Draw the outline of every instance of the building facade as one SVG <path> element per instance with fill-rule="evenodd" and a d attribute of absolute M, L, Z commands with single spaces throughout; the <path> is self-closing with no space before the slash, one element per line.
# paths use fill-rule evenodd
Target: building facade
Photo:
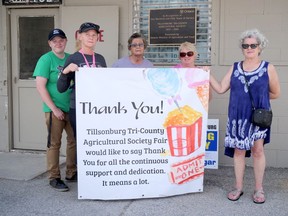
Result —
<path fill-rule="evenodd" d="M 47 42 L 47 30 L 56 27 L 62 28 L 68 36 L 67 52 L 73 53 L 75 49 L 75 32 L 83 21 L 93 21 L 101 26 L 101 36 L 95 50 L 105 56 L 109 68 L 115 60 L 128 54 L 127 45 L 128 38 L 133 32 L 138 31 L 148 35 L 147 10 L 163 8 L 188 8 L 192 7 L 197 9 L 197 33 L 196 44 L 200 54 L 198 63 L 204 65 L 211 65 L 211 73 L 220 80 L 234 62 L 243 59 L 241 52 L 238 46 L 238 40 L 240 33 L 247 29 L 257 28 L 266 35 L 269 41 L 268 47 L 263 51 L 262 58 L 275 65 L 280 79 L 281 89 L 281 95 L 279 99 L 272 101 L 273 119 L 271 143 L 265 147 L 268 166 L 277 167 L 288 167 L 288 145 L 283 141 L 288 140 L 286 125 L 288 118 L 286 110 L 287 105 L 288 69 L 288 45 L 285 40 L 288 36 L 288 1 L 278 0 L 257 0 L 253 1 L 243 0 L 115 0 L 61 0 L 29 0 L 3 0 L 0 9 L 0 109 L 0 151 L 10 152 L 14 150 L 35 151 L 43 151 L 46 147 L 45 141 L 46 133 L 44 122 L 44 116 L 41 110 L 41 100 L 36 90 L 35 81 L 31 75 L 34 69 L 36 62 L 40 55 L 49 50 Z M 233 161 L 223 155 L 223 145 L 227 116 L 229 92 L 223 95 L 214 94 L 209 107 L 209 119 L 219 119 L 220 124 L 219 151 L 219 159 L 220 165 L 231 165 Z M 176 58 L 177 46 L 166 47 L 163 57 L 163 48 L 151 45 L 148 49 L 147 58 L 151 58 L 158 67 L 165 67 L 178 63 Z M 150 57 L 150 53 L 156 53 L 157 57 Z"/>

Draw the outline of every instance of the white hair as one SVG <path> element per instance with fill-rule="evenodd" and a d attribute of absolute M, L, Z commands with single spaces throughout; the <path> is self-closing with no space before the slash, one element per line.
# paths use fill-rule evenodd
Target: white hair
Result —
<path fill-rule="evenodd" d="M 268 42 L 268 41 L 265 36 L 261 33 L 260 32 L 258 29 L 250 29 L 252 30 L 248 30 L 242 33 L 240 37 L 239 44 L 239 45 L 241 49 L 241 45 L 245 42 L 243 41 L 247 38 L 255 38 L 257 40 L 257 44 L 258 43 L 261 50 L 261 51 L 267 46 Z"/>

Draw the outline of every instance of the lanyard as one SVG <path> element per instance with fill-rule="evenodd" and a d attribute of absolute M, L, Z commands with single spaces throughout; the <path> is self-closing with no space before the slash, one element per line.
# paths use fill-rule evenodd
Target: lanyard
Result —
<path fill-rule="evenodd" d="M 82 49 L 78 51 L 82 54 L 82 55 L 84 59 L 87 66 L 90 67 L 90 66 L 87 59 L 84 54 Z M 95 54 L 93 53 L 92 57 L 92 61 L 93 61 L 92 67 L 96 67 Z"/>

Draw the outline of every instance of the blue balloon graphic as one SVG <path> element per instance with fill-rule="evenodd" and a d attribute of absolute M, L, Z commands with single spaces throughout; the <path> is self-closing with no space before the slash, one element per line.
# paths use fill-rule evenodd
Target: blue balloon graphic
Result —
<path fill-rule="evenodd" d="M 180 86 L 180 80 L 176 70 L 172 68 L 151 68 L 153 69 L 149 69 L 147 73 L 147 77 L 150 81 L 153 87 L 159 94 L 167 97 L 170 98 L 175 96 L 179 90 Z"/>

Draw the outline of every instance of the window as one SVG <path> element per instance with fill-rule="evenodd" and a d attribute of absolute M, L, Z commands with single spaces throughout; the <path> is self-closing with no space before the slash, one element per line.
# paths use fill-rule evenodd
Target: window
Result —
<path fill-rule="evenodd" d="M 196 61 L 197 65 L 211 65 L 211 45 L 212 11 L 212 0 L 133 0 L 133 32 L 141 32 L 148 40 L 149 18 L 149 9 L 182 8 L 197 8 L 196 23 L 196 46 L 198 53 Z M 165 66 L 174 65 L 179 62 L 178 53 L 178 49 L 179 45 L 149 45 L 144 56 L 151 61 L 157 66 Z"/>
<path fill-rule="evenodd" d="M 20 52 L 20 70 L 19 79 L 31 79 L 33 76 L 33 72 L 36 64 L 41 55 L 51 50 L 47 42 L 48 40 L 47 36 L 49 32 L 54 26 L 54 17 L 19 17 L 19 40 L 20 48 L 19 46 Z"/>

